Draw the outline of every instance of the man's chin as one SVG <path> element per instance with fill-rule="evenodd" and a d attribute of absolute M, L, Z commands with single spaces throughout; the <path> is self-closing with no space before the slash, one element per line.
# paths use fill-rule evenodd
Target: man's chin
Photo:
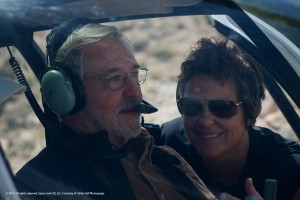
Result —
<path fill-rule="evenodd" d="M 130 139 L 138 137 L 141 131 L 141 127 L 132 127 L 126 126 L 128 127 L 124 127 L 120 126 L 118 130 L 114 130 L 110 133 L 108 133 L 110 138 L 114 138 L 113 140 L 116 141 L 122 141 L 120 145 L 122 146 L 126 144 Z M 111 141 L 112 142 L 112 139 Z"/>
<path fill-rule="evenodd" d="M 140 133 L 141 131 L 140 114 L 135 112 L 125 112 L 121 113 L 121 112 L 114 116 L 110 116 L 106 115 L 107 116 L 103 117 L 101 122 L 110 136 L 116 138 L 122 138 L 126 141 L 131 138 L 137 137 Z"/>
<path fill-rule="evenodd" d="M 117 125 L 117 127 L 114 127 L 116 131 L 117 129 L 118 131 L 119 136 L 123 136 L 125 138 L 129 139 L 135 137 L 136 137 L 140 134 L 141 130 L 140 118 L 138 115 L 137 117 L 127 118 L 119 118 Z"/>

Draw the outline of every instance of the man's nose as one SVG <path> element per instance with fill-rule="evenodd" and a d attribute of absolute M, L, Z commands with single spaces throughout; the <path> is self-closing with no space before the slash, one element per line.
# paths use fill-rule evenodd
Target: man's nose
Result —
<path fill-rule="evenodd" d="M 138 82 L 139 81 L 134 78 L 129 76 L 127 77 L 126 77 L 124 85 L 124 96 L 129 97 L 136 97 L 141 98 L 142 96 L 142 94 L 140 86 Z"/>

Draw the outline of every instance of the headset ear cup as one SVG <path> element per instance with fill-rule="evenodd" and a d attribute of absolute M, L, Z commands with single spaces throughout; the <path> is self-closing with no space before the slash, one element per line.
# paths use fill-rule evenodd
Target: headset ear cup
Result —
<path fill-rule="evenodd" d="M 45 73 L 41 81 L 41 89 L 44 99 L 51 110 L 55 113 L 60 115 L 63 114 L 72 114 L 80 110 L 83 104 L 84 100 L 84 93 L 82 88 L 81 83 L 77 83 L 77 81 L 73 81 L 62 69 L 56 68 L 52 68 Z"/>
<path fill-rule="evenodd" d="M 43 75 L 41 82 L 41 90 L 44 99 L 48 106 L 54 113 L 59 114 L 73 114 L 77 112 L 84 106 L 85 102 L 85 96 L 83 87 L 81 81 L 77 76 L 67 69 L 63 70 L 61 65 L 57 65 L 55 60 L 57 52 L 74 30 L 89 23 L 93 23 L 93 20 L 86 18 L 76 18 L 61 24 L 53 29 L 46 37 L 47 46 L 47 65 L 53 66 Z"/>
<path fill-rule="evenodd" d="M 44 98 L 50 109 L 57 114 L 66 114 L 70 113 L 73 109 L 75 105 L 76 97 L 72 87 L 72 83 L 71 82 L 65 75 L 61 70 L 53 69 L 51 69 L 45 73 L 42 79 L 41 84 L 41 90 Z"/>

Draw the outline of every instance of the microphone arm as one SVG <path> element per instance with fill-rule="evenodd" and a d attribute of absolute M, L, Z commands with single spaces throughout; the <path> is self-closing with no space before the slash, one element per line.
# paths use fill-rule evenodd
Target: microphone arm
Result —
<path fill-rule="evenodd" d="M 151 105 L 151 104 L 144 100 L 142 100 L 142 102 L 134 107 L 133 111 L 134 109 L 134 111 L 139 113 L 150 114 L 158 111 L 159 110 L 155 107 Z"/>

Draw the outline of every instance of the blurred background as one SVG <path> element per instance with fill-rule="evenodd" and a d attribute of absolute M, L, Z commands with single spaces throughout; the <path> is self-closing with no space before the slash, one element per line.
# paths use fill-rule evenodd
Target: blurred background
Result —
<path fill-rule="evenodd" d="M 158 19 L 137 20 L 124 22 L 116 22 L 112 24 L 118 27 L 132 42 L 136 49 L 136 56 L 138 61 L 141 65 L 146 66 L 149 70 L 146 82 L 141 86 L 145 100 L 149 102 L 160 110 L 156 113 L 148 115 L 144 115 L 145 122 L 161 124 L 180 115 L 176 106 L 175 94 L 177 79 L 181 63 L 185 58 L 189 52 L 191 47 L 202 37 L 215 36 L 220 36 L 212 27 L 209 20 L 204 16 L 193 16 L 191 17 L 177 17 Z M 0 141 L 14 173 L 20 169 L 25 163 L 33 157 L 45 146 L 44 129 L 35 115 L 27 101 L 25 95 L 19 95 L 10 100 L 5 106 L 0 121 Z M 257 125 L 265 126 L 293 140 L 297 140 L 295 134 L 286 121 L 268 93 L 263 103 L 263 110 L 257 121 Z M 12 46 L 12 52 L 17 59 L 37 99 L 40 103 L 39 84 L 36 78 L 31 72 L 26 63 L 17 51 Z M 2 48 L 0 51 L 0 74 L 11 79 L 16 80 L 15 76 L 8 63 L 9 55 L 7 49 Z M 48 33 L 48 31 L 36 33 L 35 38 L 44 52 L 45 50 L 45 37 Z"/>

